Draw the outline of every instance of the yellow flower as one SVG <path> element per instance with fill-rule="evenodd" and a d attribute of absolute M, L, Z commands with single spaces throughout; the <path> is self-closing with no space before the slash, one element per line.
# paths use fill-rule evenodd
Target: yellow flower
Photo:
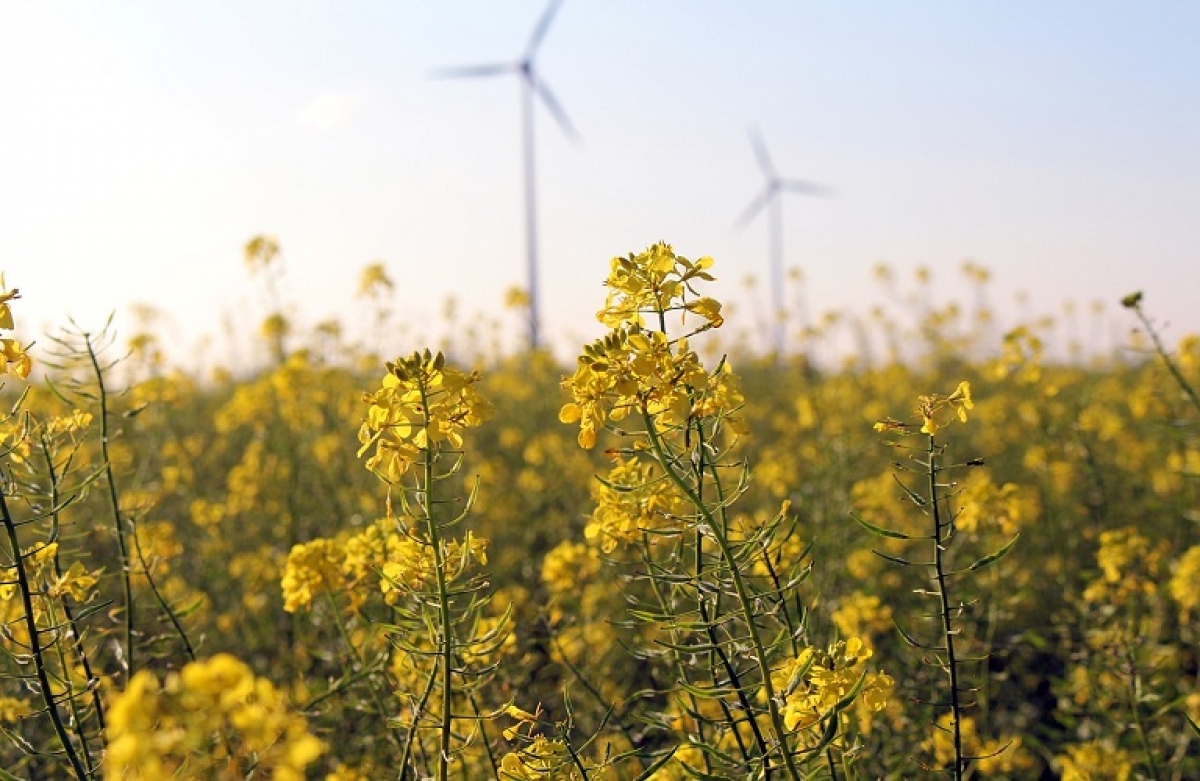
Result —
<path fill-rule="evenodd" d="M 360 457 L 374 446 L 375 452 L 366 462 L 367 468 L 389 483 L 397 482 L 426 449 L 439 447 L 462 448 L 462 429 L 478 426 L 491 415 L 492 407 L 473 387 L 480 378 L 477 373 L 467 374 L 446 366 L 444 355 L 427 351 L 387 364 L 388 373 L 383 377 L 380 390 L 364 395 L 364 401 L 370 405 L 358 436 L 362 445 L 358 452 Z"/>
<path fill-rule="evenodd" d="M 886 707 L 894 687 L 894 680 L 884 673 L 866 673 L 866 663 L 874 653 L 858 637 L 852 637 L 847 640 L 837 642 L 825 650 L 807 648 L 772 674 L 772 683 L 778 697 L 782 698 L 785 727 L 789 730 L 808 730 L 819 726 L 823 720 L 835 714 L 835 707 L 846 698 L 862 678 L 866 677 L 856 699 L 865 716 L 880 712 Z"/>
<path fill-rule="evenodd" d="M 360 274 L 357 295 L 361 298 L 373 298 L 380 297 L 394 289 L 394 283 L 388 275 L 383 262 L 377 261 L 366 266 Z"/>
<path fill-rule="evenodd" d="M 1169 582 L 1168 589 L 1171 596 L 1180 607 L 1182 616 L 1181 622 L 1186 624 L 1193 611 L 1200 607 L 1200 591 L 1196 588 L 1200 580 L 1200 544 L 1188 549 L 1176 563 L 1174 572 Z"/>
<path fill-rule="evenodd" d="M 317 539 L 308 543 L 295 545 L 289 554 L 281 582 L 285 612 L 295 612 L 301 608 L 310 608 L 312 602 L 321 592 L 337 588 L 340 584 L 340 571 L 343 552 L 333 539 Z"/>
<path fill-rule="evenodd" d="M 0 274 L 0 329 L 9 330 L 13 330 L 15 326 L 9 302 L 20 297 L 19 289 L 7 290 L 2 272 Z"/>
<path fill-rule="evenodd" d="M 639 462 L 636 458 L 627 460 L 619 459 L 603 483 L 596 483 L 593 492 L 597 505 L 589 519 L 584 531 L 586 538 L 598 542 L 602 551 L 608 554 L 620 544 L 635 543 L 641 539 L 643 534 L 650 533 L 652 542 L 661 539 L 661 535 L 682 530 L 690 509 L 689 505 L 674 484 L 663 478 L 653 464 Z"/>
<path fill-rule="evenodd" d="M 1061 767 L 1061 778 L 1065 781 L 1093 781 L 1097 779 L 1110 779 L 1114 781 L 1125 781 L 1130 778 L 1133 768 L 1133 760 L 1126 751 L 1097 740 L 1089 742 L 1068 746 L 1066 755 L 1059 755 L 1057 759 Z"/>
<path fill-rule="evenodd" d="M 305 769 L 325 752 L 325 745 L 309 733 L 304 717 L 297 713 L 269 681 L 255 677 L 248 666 L 226 653 L 192 663 L 160 682 L 152 672 L 143 669 L 132 677 L 125 691 L 115 696 L 109 708 L 106 777 L 125 779 L 165 779 L 186 769 L 190 777 L 218 778 L 233 773 L 239 778 L 251 771 L 281 781 L 303 781 Z"/>
<path fill-rule="evenodd" d="M 923 424 L 920 431 L 931 436 L 935 435 L 942 424 L 937 417 L 942 410 L 950 409 L 955 412 L 960 422 L 967 422 L 967 411 L 974 408 L 969 382 L 962 381 L 951 394 L 945 396 L 934 394 L 918 397 L 918 413 L 922 418 Z M 881 424 L 876 423 L 877 430 L 885 430 Z"/>
<path fill-rule="evenodd" d="M 32 360 L 17 340 L 9 338 L 0 338 L 0 374 L 9 373 L 23 379 L 28 378 L 32 368 Z"/>

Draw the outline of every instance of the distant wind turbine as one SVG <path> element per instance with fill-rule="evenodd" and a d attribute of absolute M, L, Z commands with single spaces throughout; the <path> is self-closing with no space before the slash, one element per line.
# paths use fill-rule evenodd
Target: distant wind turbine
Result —
<path fill-rule="evenodd" d="M 524 168 L 525 231 L 526 235 L 528 304 L 528 337 L 530 349 L 536 349 L 541 344 L 539 306 L 537 226 L 534 125 L 534 101 L 538 98 L 554 118 L 566 136 L 573 141 L 578 141 L 578 135 L 559 102 L 535 70 L 535 56 L 563 0 L 551 0 L 535 28 L 520 59 L 513 62 L 449 68 L 437 71 L 435 75 L 446 78 L 473 78 L 515 74 L 521 79 L 522 135 Z"/>
<path fill-rule="evenodd" d="M 735 223 L 735 228 L 742 229 L 757 216 L 759 212 L 768 207 L 770 270 L 769 282 L 773 320 L 772 327 L 772 341 L 777 359 L 783 355 L 784 341 L 784 279 L 782 249 L 782 226 L 781 193 L 792 192 L 825 197 L 832 195 L 831 189 L 818 184 L 779 176 L 774 167 L 760 133 L 756 130 L 751 130 L 751 140 L 757 161 L 765 179 L 764 187 L 743 212 Z"/>

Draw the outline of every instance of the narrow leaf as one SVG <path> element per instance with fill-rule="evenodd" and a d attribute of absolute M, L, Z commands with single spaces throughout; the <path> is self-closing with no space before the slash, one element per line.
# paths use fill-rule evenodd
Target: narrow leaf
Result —
<path fill-rule="evenodd" d="M 1019 531 L 1012 539 L 996 552 L 980 559 L 970 566 L 968 570 L 978 570 L 1006 556 L 1016 543 L 1020 536 Z"/>
<path fill-rule="evenodd" d="M 895 539 L 908 540 L 913 538 L 906 534 L 874 525 L 854 513 L 850 513 L 851 517 L 858 523 L 869 531 L 879 536 Z"/>

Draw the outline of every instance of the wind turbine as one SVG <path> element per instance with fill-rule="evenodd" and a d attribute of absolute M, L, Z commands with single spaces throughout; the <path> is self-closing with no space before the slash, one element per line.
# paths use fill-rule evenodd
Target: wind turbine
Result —
<path fill-rule="evenodd" d="M 563 0 L 551 0 L 534 29 L 521 57 L 513 62 L 449 68 L 437 71 L 435 75 L 446 78 L 470 78 L 506 75 L 517 75 L 521 82 L 522 136 L 524 171 L 525 230 L 527 259 L 528 313 L 528 336 L 530 349 L 536 349 L 541 343 L 539 311 L 538 262 L 534 125 L 534 102 L 539 99 L 556 121 L 566 136 L 573 141 L 578 141 L 578 135 L 562 107 L 535 69 L 536 54 Z"/>
<path fill-rule="evenodd" d="M 770 276 L 769 281 L 773 319 L 772 328 L 772 342 L 777 359 L 783 355 L 784 341 L 783 321 L 785 312 L 782 248 L 782 222 L 781 197 L 784 191 L 826 197 L 833 193 L 824 186 L 806 181 L 781 177 L 776 171 L 760 133 L 756 130 L 751 130 L 751 140 L 757 161 L 765 180 L 764 187 L 743 212 L 735 223 L 735 228 L 742 229 L 764 209 L 768 209 Z"/>

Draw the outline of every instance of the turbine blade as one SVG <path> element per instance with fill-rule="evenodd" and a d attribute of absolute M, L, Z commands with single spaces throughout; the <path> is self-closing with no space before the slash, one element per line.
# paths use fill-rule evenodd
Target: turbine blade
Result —
<path fill-rule="evenodd" d="M 822 197 L 833 197 L 833 191 L 829 188 L 823 185 L 802 180 L 788 179 L 780 179 L 779 184 L 780 188 L 787 191 Z"/>
<path fill-rule="evenodd" d="M 539 47 L 557 12 L 562 3 L 562 0 L 551 0 L 530 37 L 524 55 L 525 59 L 531 59 L 536 51 Z"/>
<path fill-rule="evenodd" d="M 578 143 L 580 139 L 579 135 L 559 102 L 547 86 L 540 81 L 534 74 L 530 73 L 527 83 L 536 95 L 540 99 L 557 122 L 564 133 L 572 141 Z"/>
<path fill-rule="evenodd" d="M 768 180 L 775 180 L 777 176 L 763 139 L 757 128 L 751 128 L 749 132 L 757 162 L 761 170 Z"/>
<path fill-rule="evenodd" d="M 498 63 L 481 65 L 440 68 L 433 71 L 431 75 L 435 78 L 465 78 L 486 77 L 507 74 L 515 71 L 516 67 L 510 63 Z"/>
<path fill-rule="evenodd" d="M 741 230 L 767 205 L 773 195 L 775 195 L 775 191 L 771 186 L 766 187 L 756 196 L 733 224 L 734 230 Z"/>

